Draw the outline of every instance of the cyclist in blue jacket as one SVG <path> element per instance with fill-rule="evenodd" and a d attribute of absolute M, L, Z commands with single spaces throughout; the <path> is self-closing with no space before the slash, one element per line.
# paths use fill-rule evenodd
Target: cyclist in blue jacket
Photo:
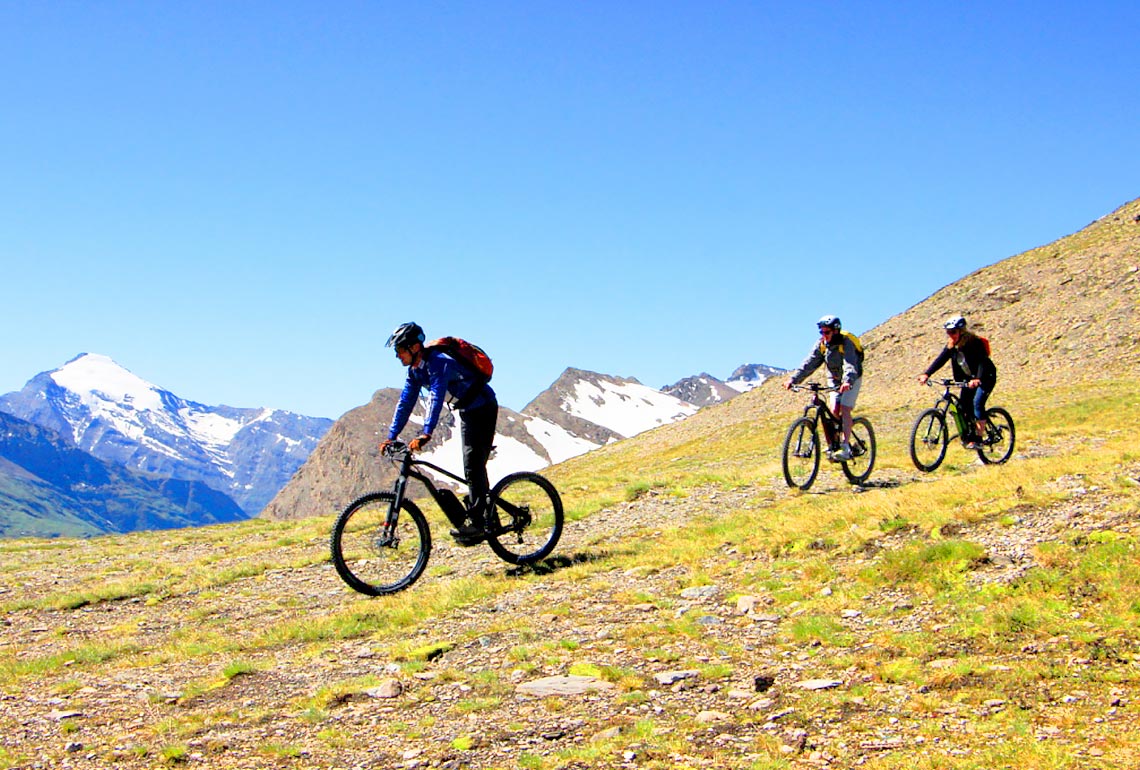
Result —
<path fill-rule="evenodd" d="M 407 378 L 386 439 L 379 444 L 382 450 L 395 441 L 406 425 L 421 391 L 428 390 L 426 414 L 421 433 L 408 444 L 412 452 L 418 452 L 429 442 L 436 427 L 445 401 L 460 414 L 465 477 L 470 491 L 467 521 L 450 533 L 463 545 L 472 545 L 484 539 L 484 514 L 489 496 L 489 484 L 486 467 L 491 452 L 497 422 L 498 406 L 496 395 L 488 383 L 469 367 L 443 351 L 424 347 L 425 334 L 417 323 L 405 323 L 396 328 L 388 339 L 385 346 L 393 347 L 402 364 L 408 368 Z"/>

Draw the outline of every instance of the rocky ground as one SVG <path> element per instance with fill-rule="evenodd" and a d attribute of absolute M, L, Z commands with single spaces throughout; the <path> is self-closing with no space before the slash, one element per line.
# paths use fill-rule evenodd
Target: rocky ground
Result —
<path fill-rule="evenodd" d="M 239 638 L 301 614 L 317 620 L 360 598 L 345 589 L 328 563 L 316 558 L 313 565 L 255 575 L 216 591 L 195 591 L 154 602 L 138 599 L 102 602 L 69 611 L 19 610 L 2 617 L 2 653 L 18 649 L 17 659 L 40 659 L 79 648 L 85 656 L 61 673 L 24 677 L 0 694 L 0 768 L 122 767 L 297 768 L 692 767 L 854 767 L 892 755 L 966 761 L 979 745 L 1000 738 L 1003 711 L 1032 710 L 1037 740 L 1056 745 L 1080 767 L 1111 767 L 1113 731 L 1137 721 L 1136 663 L 1071 659 L 1061 639 L 1039 639 L 1020 654 L 1055 657 L 1059 666 L 1117 666 L 1120 683 L 1097 692 L 1052 690 L 1027 681 L 1023 697 L 959 698 L 953 688 L 888 682 L 853 663 L 856 652 L 874 647 L 884 630 L 913 630 L 935 635 L 950 621 L 928 597 L 887 589 L 835 609 L 848 643 L 841 650 L 781 634 L 797 617 L 796 605 L 778 607 L 753 585 L 728 580 L 696 586 L 690 567 L 612 569 L 575 581 L 524 575 L 493 601 L 459 609 L 407 639 L 417 655 L 393 654 L 391 646 L 360 638 L 317 644 L 289 640 L 243 660 L 243 670 L 225 675 L 232 656 L 187 656 L 180 642 L 188 627 L 213 627 Z M 1069 492 L 1067 501 L 1044 509 L 1027 508 L 1002 521 L 963 525 L 951 534 L 986 548 L 970 577 L 976 584 L 1012 580 L 1034 566 L 1034 544 L 1098 530 L 1134 531 L 1109 494 L 1070 476 L 1055 481 Z M 788 492 L 773 488 L 702 489 L 684 499 L 651 492 L 568 525 L 553 568 L 617 553 L 631 537 L 656 538 L 692 518 L 747 508 Z M 431 559 L 454 578 L 480 571 L 502 574 L 507 570 L 484 546 L 465 550 L 441 541 Z M 866 553 L 831 555 L 837 569 L 907 543 L 915 533 L 884 534 Z M 34 580 L 29 573 L 21 585 L 2 588 L 33 596 L 85 578 L 81 573 Z M 109 655 L 119 643 L 139 649 L 129 665 L 98 665 L 101 649 Z M 966 651 L 947 648 L 944 656 L 925 662 L 933 682 Z M 741 561 L 741 578 L 767 556 L 738 554 L 724 545 L 716 559 Z M 814 492 L 853 494 L 837 474 L 824 473 Z M 163 557 L 192 562 L 211 546 L 186 545 Z M 900 472 L 878 483 L 909 483 L 918 477 Z M 326 544 L 317 541 L 299 547 L 318 553 Z M 1013 661 L 993 659 L 986 666 L 1009 667 Z M 1092 719 L 1074 722 L 1077 707 Z"/>

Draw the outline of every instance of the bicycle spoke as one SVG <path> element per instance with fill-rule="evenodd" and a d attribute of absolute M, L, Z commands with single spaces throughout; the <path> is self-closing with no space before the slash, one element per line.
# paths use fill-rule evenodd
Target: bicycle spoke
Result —
<path fill-rule="evenodd" d="M 851 443 L 852 455 L 851 459 L 842 463 L 843 472 L 851 483 L 861 484 L 869 478 L 876 458 L 876 445 L 874 432 L 871 423 L 865 417 L 858 417 L 853 420 Z"/>
<path fill-rule="evenodd" d="M 539 474 L 524 472 L 510 475 L 499 482 L 492 493 L 493 510 L 487 521 L 489 531 L 488 544 L 502 560 L 515 564 L 533 563 L 546 557 L 556 546 L 563 527 L 563 512 L 561 500 L 554 486 Z"/>
<path fill-rule="evenodd" d="M 998 464 L 1006 462 L 1013 453 L 1015 438 L 1015 431 L 1012 417 L 1002 408 L 993 408 L 986 411 L 987 425 L 986 434 L 979 444 L 978 453 L 983 462 L 989 464 Z"/>
<path fill-rule="evenodd" d="M 802 418 L 793 423 L 786 436 L 783 448 L 783 460 L 782 464 L 785 480 L 790 487 L 806 490 L 811 486 L 818 472 L 820 463 L 820 452 L 815 425 L 810 419 Z"/>
<path fill-rule="evenodd" d="M 409 501 L 405 501 L 393 528 L 386 524 L 393 496 L 389 493 L 379 493 L 361 498 L 348 507 L 335 524 L 330 542 L 334 564 L 342 578 L 353 590 L 370 595 L 393 593 L 411 585 L 423 572 L 430 550 L 430 536 L 425 518 Z"/>
<path fill-rule="evenodd" d="M 934 471 L 942 462 L 946 452 L 948 440 L 945 420 L 940 410 L 933 408 L 925 411 L 918 417 L 912 429 L 910 444 L 910 455 L 917 469 L 926 472 Z"/>

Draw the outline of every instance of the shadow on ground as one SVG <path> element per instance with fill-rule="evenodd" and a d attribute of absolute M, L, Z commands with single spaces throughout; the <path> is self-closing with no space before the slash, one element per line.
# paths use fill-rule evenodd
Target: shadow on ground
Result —
<path fill-rule="evenodd" d="M 506 570 L 507 575 L 513 577 L 532 574 L 539 575 L 547 575 L 568 567 L 591 562 L 600 561 L 615 555 L 614 551 L 599 551 L 589 552 L 582 551 L 571 554 L 553 556 L 531 565 L 520 565 Z"/>

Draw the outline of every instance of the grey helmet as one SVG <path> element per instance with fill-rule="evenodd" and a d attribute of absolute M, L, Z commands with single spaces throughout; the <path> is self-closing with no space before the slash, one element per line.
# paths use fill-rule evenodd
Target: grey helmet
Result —
<path fill-rule="evenodd" d="M 409 322 L 400 325 L 391 334 L 386 343 L 385 347 L 407 348 L 416 342 L 424 343 L 426 337 L 424 331 L 419 325 L 413 322 Z"/>
<path fill-rule="evenodd" d="M 960 330 L 965 328 L 967 324 L 966 319 L 960 315 L 954 315 L 946 320 L 943 325 L 944 329 L 948 330 L 952 330 L 956 329 Z"/>
<path fill-rule="evenodd" d="M 829 327 L 838 332 L 841 328 L 841 323 L 840 318 L 834 315 L 829 314 L 821 317 L 817 322 L 817 327 L 822 330 L 825 327 Z"/>

